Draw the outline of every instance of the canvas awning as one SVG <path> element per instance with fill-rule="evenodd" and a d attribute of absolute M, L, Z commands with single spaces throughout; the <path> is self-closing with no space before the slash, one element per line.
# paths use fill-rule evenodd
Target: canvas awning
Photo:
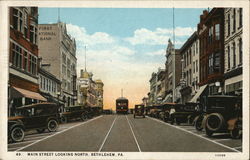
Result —
<path fill-rule="evenodd" d="M 11 93 L 13 98 L 18 98 L 25 97 L 33 99 L 35 99 L 43 101 L 47 101 L 48 100 L 39 94 L 40 93 L 30 91 L 28 90 L 23 89 L 16 87 L 12 87 L 12 89 Z"/>
<path fill-rule="evenodd" d="M 206 88 L 207 86 L 208 85 L 203 85 L 203 87 L 202 85 L 198 91 L 194 96 L 189 102 L 195 102 L 193 103 L 197 102 L 197 100 Z"/>

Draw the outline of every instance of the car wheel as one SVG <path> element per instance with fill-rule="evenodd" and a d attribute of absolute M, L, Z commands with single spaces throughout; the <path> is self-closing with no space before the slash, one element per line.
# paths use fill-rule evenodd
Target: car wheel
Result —
<path fill-rule="evenodd" d="M 196 130 L 198 131 L 202 131 L 203 130 L 202 123 L 203 117 L 201 116 L 199 116 L 198 119 L 195 120 L 194 125 Z"/>
<path fill-rule="evenodd" d="M 64 116 L 61 117 L 61 122 L 63 123 L 67 123 L 68 122 L 68 118 Z"/>
<path fill-rule="evenodd" d="M 224 123 L 224 119 L 222 115 L 218 113 L 213 113 L 209 115 L 208 116 L 206 122 L 206 127 L 210 129 L 208 130 L 215 131 L 213 132 L 220 130 Z"/>
<path fill-rule="evenodd" d="M 12 140 L 15 142 L 19 142 L 23 141 L 25 134 L 23 128 L 16 126 L 18 127 L 14 127 L 11 131 L 11 135 L 10 133 L 11 137 L 11 141 Z"/>
<path fill-rule="evenodd" d="M 58 122 L 56 120 L 52 119 L 50 120 L 49 120 L 47 124 L 47 128 L 49 131 L 50 132 L 55 132 L 57 130 L 58 126 Z"/>
<path fill-rule="evenodd" d="M 46 130 L 44 129 L 37 129 L 36 130 L 38 133 L 42 133 Z"/>
<path fill-rule="evenodd" d="M 235 123 L 235 125 L 234 129 L 230 131 L 230 134 L 233 139 L 237 139 L 241 138 L 242 134 L 242 130 L 241 125 L 242 122 L 238 121 Z"/>
<path fill-rule="evenodd" d="M 212 131 L 206 127 L 205 131 L 207 136 L 210 137 L 213 135 L 213 131 Z"/>
<path fill-rule="evenodd" d="M 83 113 L 81 116 L 81 120 L 84 121 L 87 119 L 86 115 Z"/>

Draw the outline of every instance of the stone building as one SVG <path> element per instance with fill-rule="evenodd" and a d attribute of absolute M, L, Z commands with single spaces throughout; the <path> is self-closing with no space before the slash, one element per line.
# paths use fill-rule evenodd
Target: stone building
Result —
<path fill-rule="evenodd" d="M 224 86 L 224 92 L 227 94 L 235 94 L 235 92 L 242 92 L 242 70 L 243 64 L 242 66 L 243 58 L 242 37 L 242 33 L 243 33 L 242 29 L 243 24 L 242 19 L 242 8 L 225 8 L 224 10 L 225 20 L 224 24 L 225 32 L 224 42 L 225 48 L 224 47 L 225 52 L 224 59 L 224 77 L 225 81 Z"/>
<path fill-rule="evenodd" d="M 163 100 L 163 102 L 175 102 L 179 100 L 181 98 L 179 97 L 174 97 L 179 94 L 175 94 L 176 88 L 179 85 L 181 76 L 181 56 L 178 49 L 174 49 L 174 46 L 170 39 L 169 38 L 168 45 L 166 51 L 166 56 L 165 69 L 166 73 L 165 80 L 165 96 Z"/>
<path fill-rule="evenodd" d="M 222 94 L 224 86 L 223 82 L 224 66 L 224 8 L 214 8 L 209 12 L 205 9 L 200 17 L 200 21 L 198 25 L 198 36 L 200 44 L 200 82 L 199 84 L 203 90 L 208 86 L 208 91 L 210 95 L 217 94 Z"/>
<path fill-rule="evenodd" d="M 45 69 L 49 72 L 57 77 L 61 82 L 61 95 L 58 97 L 65 102 L 64 106 L 69 106 L 74 105 L 77 97 L 76 82 L 76 66 L 77 62 L 76 53 L 76 44 L 74 38 L 70 37 L 71 36 L 67 33 L 66 24 L 60 22 L 53 24 L 38 24 L 38 41 L 39 53 L 42 58 L 42 62 L 46 64 L 51 64 Z"/>
<path fill-rule="evenodd" d="M 184 44 L 181 48 L 180 51 L 180 53 L 182 57 L 182 67 L 181 90 L 180 90 L 182 99 L 182 103 L 184 103 L 190 101 L 192 98 L 197 92 L 199 88 L 198 84 L 199 82 L 199 41 L 197 36 L 197 32 L 194 32 L 190 37 Z"/>
<path fill-rule="evenodd" d="M 149 99 L 149 104 L 152 105 L 156 103 L 156 94 L 157 86 L 156 88 L 157 79 L 157 75 L 154 71 L 151 75 L 151 77 L 149 81 L 150 82 L 150 86 Z"/>
<path fill-rule="evenodd" d="M 86 70 L 81 70 L 81 72 L 80 76 L 77 80 L 78 96 L 78 104 L 84 105 L 92 107 L 99 107 L 103 108 L 103 87 L 104 85 L 102 81 L 100 80 L 94 80 L 92 79 L 93 75 L 91 72 L 87 72 Z"/>
<path fill-rule="evenodd" d="M 37 69 L 38 67 L 38 53 L 37 38 L 38 16 L 38 7 L 10 7 L 9 18 L 10 39 L 9 44 L 9 79 L 8 84 L 9 94 L 8 98 L 9 102 L 8 115 L 12 115 L 15 111 L 15 108 L 20 106 L 38 102 L 41 101 L 47 101 L 44 97 L 39 94 L 38 73 Z"/>

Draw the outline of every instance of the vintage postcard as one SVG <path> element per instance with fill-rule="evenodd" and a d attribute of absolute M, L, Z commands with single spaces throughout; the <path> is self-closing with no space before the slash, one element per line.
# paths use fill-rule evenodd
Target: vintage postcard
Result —
<path fill-rule="evenodd" d="M 249 160 L 249 1 L 133 1 L 7 1 L 0 1 L 0 17 L 1 39 L 0 43 L 1 59 L 1 117 L 0 124 L 1 136 L 0 159 L 117 159 L 147 159 L 162 160 L 187 159 L 193 160 L 224 159 Z"/>

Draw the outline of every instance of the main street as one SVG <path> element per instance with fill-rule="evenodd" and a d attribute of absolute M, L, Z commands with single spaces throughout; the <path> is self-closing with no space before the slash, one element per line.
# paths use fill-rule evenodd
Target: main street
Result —
<path fill-rule="evenodd" d="M 156 119 L 148 117 L 144 118 L 139 118 L 134 119 L 132 115 L 103 115 L 84 122 L 73 122 L 65 124 L 61 124 L 58 131 L 49 133 L 49 132 L 41 134 L 31 133 L 25 137 L 25 141 L 18 143 L 13 143 L 8 145 L 8 151 L 74 151 L 107 152 L 115 151 L 124 152 L 237 152 L 242 151 L 241 144 L 242 144 L 241 140 L 232 140 L 228 134 L 216 134 L 211 138 L 207 137 L 204 132 L 197 132 L 193 126 L 183 125 L 178 126 L 172 125 Z"/>

